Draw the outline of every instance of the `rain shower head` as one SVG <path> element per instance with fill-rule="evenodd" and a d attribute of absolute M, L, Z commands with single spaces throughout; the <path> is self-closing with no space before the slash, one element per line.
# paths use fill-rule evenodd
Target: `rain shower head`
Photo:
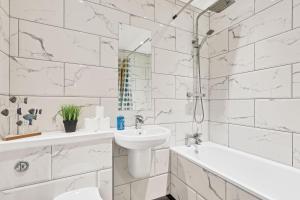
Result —
<path fill-rule="evenodd" d="M 209 7 L 208 10 L 214 12 L 219 13 L 221 12 L 230 6 L 234 3 L 235 3 L 235 0 L 218 0 L 218 1 Z"/>

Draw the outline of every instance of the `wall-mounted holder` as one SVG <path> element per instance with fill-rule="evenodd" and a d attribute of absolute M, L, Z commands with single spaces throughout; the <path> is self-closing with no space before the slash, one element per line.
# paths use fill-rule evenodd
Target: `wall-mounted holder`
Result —
<path fill-rule="evenodd" d="M 17 106 L 14 108 L 5 108 L 0 112 L 3 116 L 8 118 L 12 121 L 11 117 L 16 117 L 17 121 L 16 120 L 17 132 L 16 134 L 12 134 L 2 137 L 2 140 L 7 141 L 13 140 L 41 135 L 41 132 L 37 132 L 22 134 L 20 134 L 20 128 L 23 124 L 24 125 L 32 126 L 34 120 L 37 120 L 38 116 L 42 114 L 42 109 L 36 108 L 32 108 L 27 111 L 29 112 L 24 113 L 22 108 L 21 105 L 28 104 L 28 98 L 26 97 L 24 98 L 12 96 L 9 99 L 9 100 L 11 104 L 15 104 Z"/>

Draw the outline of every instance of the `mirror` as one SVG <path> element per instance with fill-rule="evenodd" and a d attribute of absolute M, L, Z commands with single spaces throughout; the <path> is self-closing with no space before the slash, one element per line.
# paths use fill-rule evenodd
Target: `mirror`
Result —
<path fill-rule="evenodd" d="M 151 110 L 151 76 L 152 70 L 151 62 L 152 58 L 151 51 L 151 32 L 147 30 L 123 24 L 120 24 L 119 29 L 119 43 L 118 86 L 118 97 L 119 99 L 118 104 L 119 110 L 140 110 Z"/>

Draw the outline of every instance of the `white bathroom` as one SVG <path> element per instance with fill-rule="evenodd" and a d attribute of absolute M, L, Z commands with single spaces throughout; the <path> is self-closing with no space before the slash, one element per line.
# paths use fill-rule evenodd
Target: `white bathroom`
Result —
<path fill-rule="evenodd" d="M 0 0 L 0 200 L 300 200 L 300 0 Z"/>

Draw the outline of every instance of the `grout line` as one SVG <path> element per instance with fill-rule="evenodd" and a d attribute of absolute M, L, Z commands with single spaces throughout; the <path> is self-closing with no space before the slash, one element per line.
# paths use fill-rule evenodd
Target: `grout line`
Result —
<path fill-rule="evenodd" d="M 223 122 L 217 121 L 209 120 L 209 122 L 223 124 L 227 124 L 235 126 L 239 126 L 243 127 L 252 128 L 264 130 L 271 131 L 275 131 L 283 133 L 290 134 L 295 133 L 295 132 L 291 130 L 291 131 L 282 130 L 276 129 L 268 128 L 257 126 L 256 127 L 248 125 L 243 124 L 239 124 L 227 122 Z"/>

